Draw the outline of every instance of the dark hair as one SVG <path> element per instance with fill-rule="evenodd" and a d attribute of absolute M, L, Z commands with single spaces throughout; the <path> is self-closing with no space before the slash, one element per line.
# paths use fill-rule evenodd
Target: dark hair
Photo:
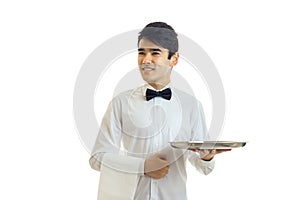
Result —
<path fill-rule="evenodd" d="M 154 22 L 145 26 L 145 28 L 139 33 L 138 40 L 138 45 L 142 38 L 144 38 L 152 42 L 157 45 L 169 50 L 168 60 L 169 59 L 178 51 L 178 43 L 177 34 L 173 28 L 169 25 L 163 22 Z"/>

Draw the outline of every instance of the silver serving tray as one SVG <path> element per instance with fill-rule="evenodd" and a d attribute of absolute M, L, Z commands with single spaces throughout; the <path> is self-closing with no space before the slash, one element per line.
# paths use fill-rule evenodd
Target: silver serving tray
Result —
<path fill-rule="evenodd" d="M 173 148 L 182 149 L 229 149 L 243 147 L 246 145 L 246 142 L 228 141 L 173 141 L 175 142 L 170 142 L 170 144 Z"/>

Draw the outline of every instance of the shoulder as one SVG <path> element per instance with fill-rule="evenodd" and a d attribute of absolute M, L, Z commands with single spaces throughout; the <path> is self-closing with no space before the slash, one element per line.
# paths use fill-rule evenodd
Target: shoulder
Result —
<path fill-rule="evenodd" d="M 114 104 L 122 104 L 127 103 L 130 99 L 137 98 L 143 98 L 143 87 L 141 86 L 136 88 L 130 89 L 128 90 L 120 93 L 113 97 L 112 102 Z"/>
<path fill-rule="evenodd" d="M 175 88 L 171 90 L 174 91 L 174 95 L 176 99 L 180 102 L 182 108 L 187 112 L 189 112 L 194 113 L 194 112 L 198 113 L 199 111 L 202 112 L 203 112 L 203 108 L 201 102 L 192 94 L 187 93 L 181 90 Z"/>
<path fill-rule="evenodd" d="M 200 103 L 195 96 L 194 96 L 176 88 L 172 88 L 172 92 L 173 91 L 175 97 L 179 99 L 182 103 L 187 104 L 191 104 L 195 105 L 199 103 Z"/>

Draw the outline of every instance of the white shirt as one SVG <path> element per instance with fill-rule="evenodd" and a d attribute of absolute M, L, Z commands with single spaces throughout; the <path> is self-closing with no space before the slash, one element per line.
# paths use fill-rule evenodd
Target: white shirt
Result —
<path fill-rule="evenodd" d="M 192 96 L 174 88 L 169 84 L 164 89 L 170 87 L 172 91 L 172 96 L 170 100 L 166 100 L 160 97 L 156 97 L 148 101 L 145 98 L 146 88 L 154 89 L 150 85 L 146 84 L 135 89 L 120 94 L 112 100 L 103 118 L 100 129 L 90 161 L 90 164 L 93 169 L 100 171 L 102 164 L 124 173 L 138 174 L 138 184 L 134 196 L 134 200 L 186 200 L 186 172 L 185 163 L 187 159 L 199 171 L 206 175 L 212 171 L 214 166 L 214 158 L 210 161 L 205 161 L 201 159 L 198 153 L 186 150 L 175 149 L 170 146 L 168 142 L 177 141 L 208 140 L 202 105 Z M 154 179 L 144 174 L 144 160 L 156 153 L 163 153 L 167 154 L 167 160 L 171 163 L 167 175 L 160 179 Z M 105 163 L 102 162 L 105 155 Z"/>

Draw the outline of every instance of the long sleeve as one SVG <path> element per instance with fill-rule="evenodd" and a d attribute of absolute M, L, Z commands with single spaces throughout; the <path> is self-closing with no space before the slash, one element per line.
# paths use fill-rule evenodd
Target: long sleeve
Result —
<path fill-rule="evenodd" d="M 208 137 L 207 131 L 204 114 L 202 106 L 200 102 L 197 102 L 197 109 L 195 109 L 191 116 L 192 120 L 192 127 L 191 136 L 193 137 L 190 139 L 195 141 L 198 140 L 200 141 L 209 140 L 209 135 Z M 206 175 L 210 173 L 214 169 L 215 161 L 213 157 L 213 159 L 209 161 L 205 161 L 201 159 L 199 154 L 195 152 L 189 151 L 188 156 L 189 162 L 200 172 Z"/>
<path fill-rule="evenodd" d="M 101 170 L 101 165 L 105 165 L 113 169 L 121 172 L 143 174 L 144 170 L 144 159 L 128 156 L 123 152 L 121 150 L 122 129 L 121 108 L 121 102 L 117 99 L 113 99 L 109 105 L 107 110 L 103 118 L 100 128 L 99 133 L 96 139 L 94 148 L 89 162 L 92 168 L 99 171 Z"/>

